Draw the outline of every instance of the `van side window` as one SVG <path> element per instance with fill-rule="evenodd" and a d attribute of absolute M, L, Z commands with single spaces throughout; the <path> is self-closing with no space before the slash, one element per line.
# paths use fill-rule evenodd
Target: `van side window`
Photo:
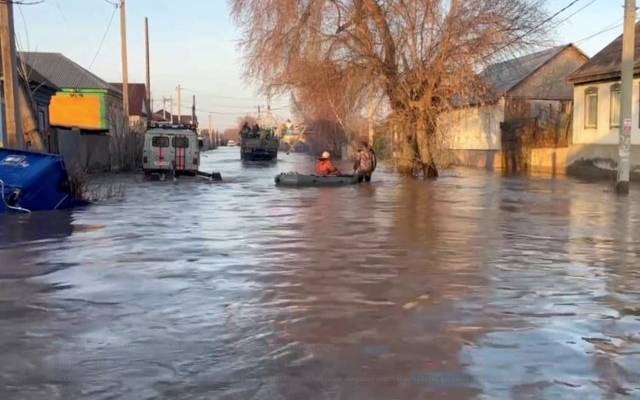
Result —
<path fill-rule="evenodd" d="M 168 137 L 164 136 L 157 136 L 152 138 L 152 146 L 154 147 L 165 148 L 169 147 L 170 142 Z"/>
<path fill-rule="evenodd" d="M 188 148 L 189 146 L 189 139 L 185 137 L 174 137 L 172 140 L 172 144 L 174 148 Z"/>

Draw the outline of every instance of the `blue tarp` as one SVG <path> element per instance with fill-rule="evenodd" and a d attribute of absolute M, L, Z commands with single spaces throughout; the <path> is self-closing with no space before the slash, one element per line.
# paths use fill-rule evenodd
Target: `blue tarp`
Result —
<path fill-rule="evenodd" d="M 4 193 L 0 194 L 0 213 L 10 211 L 8 205 L 25 209 L 31 211 L 36 211 L 62 209 L 73 207 L 74 201 L 70 193 L 69 178 L 62 157 L 58 155 L 6 149 L 0 148 L 0 178 L 4 186 Z"/>

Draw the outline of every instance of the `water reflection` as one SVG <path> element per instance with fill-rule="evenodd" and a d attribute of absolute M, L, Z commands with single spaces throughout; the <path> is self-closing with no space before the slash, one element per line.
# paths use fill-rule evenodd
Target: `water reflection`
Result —
<path fill-rule="evenodd" d="M 149 398 L 222 399 L 335 398 L 363 399 L 414 398 L 470 399 L 475 398 L 605 398 L 620 395 L 637 396 L 640 366 L 639 275 L 638 190 L 627 201 L 616 198 L 605 186 L 580 184 L 570 180 L 504 178 L 475 171 L 449 171 L 438 182 L 415 182 L 381 171 L 372 186 L 294 190 L 274 187 L 273 178 L 279 171 L 312 171 L 314 160 L 295 154 L 281 156 L 277 163 L 257 167 L 241 164 L 237 147 L 206 153 L 203 169 L 221 171 L 227 183 L 206 186 L 196 182 L 145 182 L 134 176 L 119 178 L 126 187 L 126 199 L 64 214 L 32 219 L 4 219 L 0 232 L 0 317 L 0 349 L 6 362 L 0 364 L 0 398 L 57 399 Z"/>

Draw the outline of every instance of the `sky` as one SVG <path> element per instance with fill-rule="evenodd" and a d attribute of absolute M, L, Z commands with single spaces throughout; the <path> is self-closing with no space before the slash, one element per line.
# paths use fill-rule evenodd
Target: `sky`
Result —
<path fill-rule="evenodd" d="M 195 94 L 201 128 L 207 128 L 210 112 L 214 128 L 222 130 L 236 125 L 237 118 L 248 113 L 256 114 L 258 105 L 266 106 L 267 100 L 258 94 L 256 84 L 249 81 L 243 76 L 243 61 L 238 48 L 240 33 L 230 15 L 228 0 L 127 0 L 126 9 L 127 13 L 129 82 L 144 82 L 144 18 L 149 17 L 151 50 L 151 84 L 155 110 L 162 108 L 162 97 L 177 97 L 176 86 L 180 85 L 186 89 L 182 93 L 183 113 L 190 113 L 191 99 Z M 117 0 L 45 0 L 40 4 L 16 6 L 14 11 L 18 48 L 27 51 L 60 52 L 110 83 L 121 81 L 120 40 L 119 14 L 113 4 Z M 553 23 L 562 22 L 550 35 L 552 44 L 574 43 L 591 57 L 622 33 L 623 7 L 624 0 L 580 0 L 555 19 Z M 272 107 L 280 121 L 288 117 L 288 98 L 272 98 Z M 552 14 L 569 4 L 571 0 L 546 0 L 547 13 Z"/>

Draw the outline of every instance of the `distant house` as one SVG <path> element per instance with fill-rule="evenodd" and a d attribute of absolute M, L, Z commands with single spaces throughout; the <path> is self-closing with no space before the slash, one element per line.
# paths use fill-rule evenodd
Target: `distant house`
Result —
<path fill-rule="evenodd" d="M 129 101 L 129 121 L 132 126 L 138 125 L 146 123 L 148 113 L 147 106 L 147 94 L 146 85 L 143 83 L 128 83 Z M 122 93 L 122 83 L 111 83 L 115 90 Z"/>
<path fill-rule="evenodd" d="M 614 171 L 617 165 L 619 136 L 621 121 L 620 113 L 622 36 L 619 36 L 569 77 L 570 82 L 575 86 L 573 91 L 574 99 L 573 142 L 570 157 L 573 171 L 580 173 L 580 165 L 587 166 L 595 161 L 598 165 Z M 640 99 L 638 95 L 640 88 L 640 22 L 636 26 L 635 58 L 634 69 L 631 142 L 632 146 L 631 160 L 634 170 L 640 173 Z"/>
<path fill-rule="evenodd" d="M 109 133 L 112 128 L 112 117 L 121 113 L 122 103 L 122 94 L 110 84 L 63 55 L 59 53 L 31 52 L 20 52 L 19 56 L 28 74 L 39 74 L 58 88 L 49 106 L 49 123 L 55 129 L 58 151 L 69 165 L 91 170 L 105 170 L 110 168 Z"/>
<path fill-rule="evenodd" d="M 519 163 L 510 159 L 520 157 L 523 150 L 523 137 L 533 125 L 538 128 L 554 118 L 569 121 L 573 97 L 572 88 L 567 79 L 572 72 L 588 61 L 588 57 L 574 45 L 570 44 L 545 50 L 491 65 L 482 72 L 480 77 L 486 84 L 488 92 L 477 101 L 448 113 L 442 118 L 441 123 L 448 132 L 446 146 L 451 152 L 455 164 L 494 169 L 506 168 L 509 163 Z"/>

